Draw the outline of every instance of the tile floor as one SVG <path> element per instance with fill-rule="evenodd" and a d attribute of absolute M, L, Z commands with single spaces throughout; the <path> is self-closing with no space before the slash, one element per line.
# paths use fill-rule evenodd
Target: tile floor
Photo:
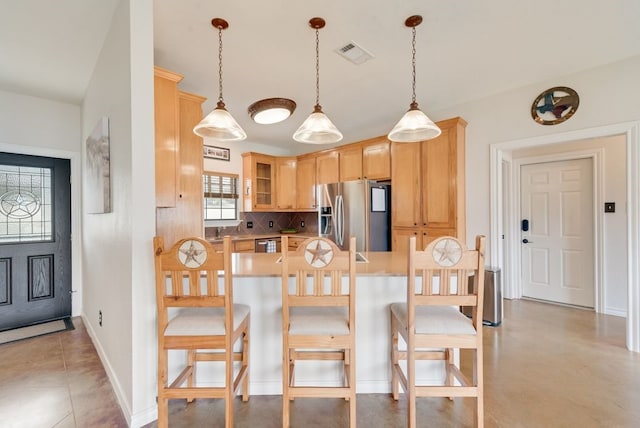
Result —
<path fill-rule="evenodd" d="M 580 427 L 640 427 L 640 355 L 625 349 L 625 322 L 623 318 L 595 314 L 589 311 L 522 300 L 505 302 L 505 320 L 499 328 L 485 327 L 485 426 L 505 428 L 518 427 Z M 76 330 L 59 333 L 0 346 L 0 427 L 127 427 L 96 353 L 80 321 L 75 318 Z M 292 425 L 304 427 L 345 427 L 348 411 L 343 400 L 299 399 L 292 404 Z M 358 394 L 358 427 L 405 427 L 406 400 L 395 402 L 386 394 Z M 472 427 L 470 400 L 418 399 L 418 418 L 420 427 Z M 176 399 L 170 403 L 170 427 L 224 427 L 222 400 L 198 400 L 190 405 Z M 281 396 L 251 396 L 249 403 L 234 402 L 236 427 L 280 428 Z M 156 427 L 155 421 L 146 427 Z"/>

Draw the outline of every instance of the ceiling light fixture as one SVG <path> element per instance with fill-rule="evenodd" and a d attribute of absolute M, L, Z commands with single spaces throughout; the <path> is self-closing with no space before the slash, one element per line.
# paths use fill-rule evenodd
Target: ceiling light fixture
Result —
<path fill-rule="evenodd" d="M 344 137 L 327 116 L 322 111 L 319 101 L 319 30 L 325 26 L 325 21 L 323 18 L 315 17 L 309 20 L 309 25 L 315 29 L 316 35 L 316 102 L 314 110 L 293 135 L 294 140 L 303 143 L 320 144 L 337 143 Z"/>
<path fill-rule="evenodd" d="M 285 120 L 292 114 L 296 107 L 296 103 L 292 100 L 284 98 L 269 98 L 257 101 L 248 107 L 248 112 L 250 116 L 256 123 L 263 124 L 274 124 Z"/>
<path fill-rule="evenodd" d="M 441 133 L 440 128 L 420 110 L 416 101 L 416 92 L 415 88 L 416 84 L 416 28 L 422 21 L 421 15 L 413 15 L 405 20 L 405 26 L 412 28 L 412 101 L 409 109 L 388 135 L 389 140 L 397 142 L 417 142 L 427 140 L 438 137 Z"/>
<path fill-rule="evenodd" d="M 227 110 L 226 110 L 223 98 L 222 61 L 222 30 L 226 29 L 229 25 L 227 21 L 221 18 L 214 18 L 211 22 L 212 26 L 218 30 L 218 35 L 219 47 L 218 51 L 219 69 L 219 95 L 216 108 L 194 127 L 193 132 L 201 137 L 208 137 L 223 142 L 240 141 L 246 139 L 247 135 Z"/>

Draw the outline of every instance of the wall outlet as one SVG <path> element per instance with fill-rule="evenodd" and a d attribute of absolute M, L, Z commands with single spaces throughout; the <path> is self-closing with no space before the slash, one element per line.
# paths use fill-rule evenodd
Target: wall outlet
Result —
<path fill-rule="evenodd" d="M 273 221 L 269 221 L 268 224 L 269 228 L 273 228 Z"/>
<path fill-rule="evenodd" d="M 103 311 L 99 310 L 98 315 L 98 320 L 99 326 L 102 326 L 103 316 L 102 317 L 102 312 Z"/>
<path fill-rule="evenodd" d="M 303 221 L 300 222 L 300 227 L 303 228 L 305 227 L 305 222 Z"/>
<path fill-rule="evenodd" d="M 248 221 L 246 224 L 247 229 L 249 229 L 253 228 L 253 221 Z"/>

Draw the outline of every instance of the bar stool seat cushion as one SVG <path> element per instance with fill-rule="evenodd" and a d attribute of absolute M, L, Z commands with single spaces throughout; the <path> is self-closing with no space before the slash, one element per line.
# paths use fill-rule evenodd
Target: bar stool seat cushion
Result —
<path fill-rule="evenodd" d="M 347 307 L 293 307 L 290 309 L 289 328 L 289 334 L 294 335 L 349 335 L 349 315 Z"/>
<path fill-rule="evenodd" d="M 178 314 L 170 320 L 165 331 L 165 336 L 200 336 L 221 335 L 225 335 L 225 313 L 223 308 L 186 308 L 178 311 Z M 242 322 L 246 319 L 250 312 L 250 307 L 242 304 L 233 304 L 234 330 L 238 328 Z"/>
<path fill-rule="evenodd" d="M 447 306 L 416 306 L 415 311 L 415 324 L 416 334 L 447 334 L 476 335 L 476 331 L 473 326 L 472 321 L 459 311 L 457 307 Z M 392 303 L 390 307 L 392 312 L 404 326 L 406 325 L 408 316 L 406 303 L 397 302 L 399 303 Z"/>

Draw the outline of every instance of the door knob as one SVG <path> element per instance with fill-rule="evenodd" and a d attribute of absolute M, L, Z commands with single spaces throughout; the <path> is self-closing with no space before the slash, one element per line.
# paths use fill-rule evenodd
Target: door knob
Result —
<path fill-rule="evenodd" d="M 526 239 L 524 239 L 521 241 L 525 244 L 530 243 L 533 243 L 528 240 L 529 239 L 524 238 Z"/>

